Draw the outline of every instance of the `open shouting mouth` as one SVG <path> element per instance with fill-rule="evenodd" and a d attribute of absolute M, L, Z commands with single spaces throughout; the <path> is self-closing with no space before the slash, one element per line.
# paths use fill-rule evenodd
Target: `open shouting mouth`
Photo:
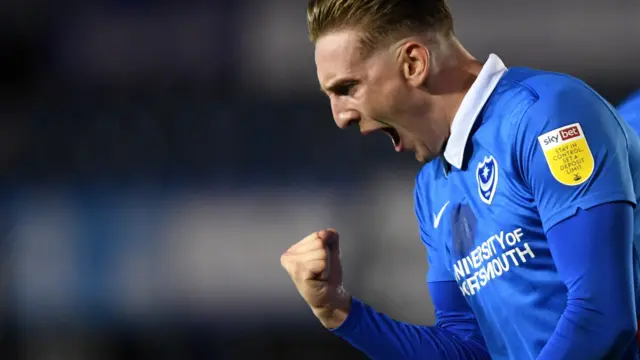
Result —
<path fill-rule="evenodd" d="M 384 127 L 379 129 L 379 130 L 384 132 L 389 135 L 393 143 L 394 149 L 398 152 L 402 151 L 402 142 L 399 134 L 397 130 L 392 127 Z"/>

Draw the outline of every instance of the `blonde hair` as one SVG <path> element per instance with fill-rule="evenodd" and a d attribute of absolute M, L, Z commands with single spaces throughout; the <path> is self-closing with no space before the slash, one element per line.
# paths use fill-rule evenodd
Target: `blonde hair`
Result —
<path fill-rule="evenodd" d="M 309 0 L 307 10 L 307 21 L 310 40 L 315 43 L 321 36 L 331 32 L 346 29 L 358 30 L 362 36 L 362 45 L 370 51 L 382 42 L 396 39 L 402 36 L 408 36 L 431 32 L 435 32 L 445 36 L 453 35 L 453 19 L 446 0 Z"/>

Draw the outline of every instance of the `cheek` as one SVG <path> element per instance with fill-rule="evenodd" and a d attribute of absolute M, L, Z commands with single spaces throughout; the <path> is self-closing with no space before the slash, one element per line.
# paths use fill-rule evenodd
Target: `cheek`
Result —
<path fill-rule="evenodd" d="M 381 103 L 384 103 L 388 113 L 388 115 L 393 123 L 394 124 L 406 129 L 411 122 L 409 94 L 401 88 L 397 88 L 392 91 L 390 91 L 381 99 Z"/>
<path fill-rule="evenodd" d="M 395 89 L 389 88 L 380 88 L 379 91 L 371 92 L 367 94 L 363 109 L 367 116 L 376 120 L 391 124 L 396 124 L 400 121 L 403 105 L 402 94 Z"/>
<path fill-rule="evenodd" d="M 368 97 L 365 102 L 364 109 L 366 116 L 379 121 L 385 121 L 389 119 L 389 105 L 387 100 L 382 96 L 377 95 Z"/>

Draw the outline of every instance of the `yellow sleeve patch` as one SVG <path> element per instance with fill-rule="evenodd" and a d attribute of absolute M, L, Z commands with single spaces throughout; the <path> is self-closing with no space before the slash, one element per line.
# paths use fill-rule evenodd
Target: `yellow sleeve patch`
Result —
<path fill-rule="evenodd" d="M 547 163 L 552 174 L 557 181 L 565 185 L 571 186 L 575 186 L 583 183 L 590 178 L 594 170 L 594 159 L 589 146 L 579 123 L 574 123 L 548 132 L 538 137 L 538 140 L 543 150 Z"/>

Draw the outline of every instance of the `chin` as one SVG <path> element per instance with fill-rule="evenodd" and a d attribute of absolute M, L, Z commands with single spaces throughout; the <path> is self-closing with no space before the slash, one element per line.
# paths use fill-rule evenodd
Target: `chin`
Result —
<path fill-rule="evenodd" d="M 421 163 L 424 164 L 429 162 L 430 160 L 431 159 L 427 159 L 424 155 L 417 152 L 416 151 L 415 156 L 416 160 Z"/>
<path fill-rule="evenodd" d="M 416 151 L 415 156 L 417 161 L 423 164 L 425 164 L 430 162 L 436 158 L 437 158 L 437 156 L 432 154 L 427 154 Z"/>

